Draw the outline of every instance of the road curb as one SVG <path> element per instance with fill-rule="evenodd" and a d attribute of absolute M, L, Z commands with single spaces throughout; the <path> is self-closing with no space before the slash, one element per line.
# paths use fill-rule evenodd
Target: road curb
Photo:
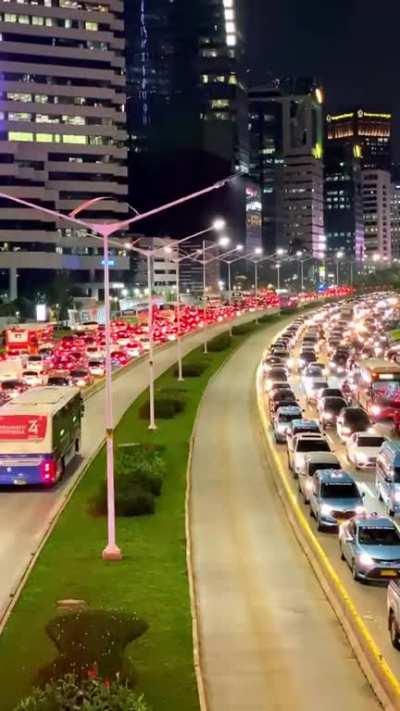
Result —
<path fill-rule="evenodd" d="M 263 432 L 263 442 L 268 459 L 272 461 L 276 474 L 273 479 L 284 508 L 297 539 L 310 563 L 325 594 L 343 628 L 362 670 L 380 702 L 386 711 L 400 711 L 400 684 L 357 610 L 356 605 L 335 571 L 313 532 L 288 482 L 284 469 L 273 444 L 262 395 L 262 370 L 260 365 L 257 371 L 256 385 L 258 410 Z"/>

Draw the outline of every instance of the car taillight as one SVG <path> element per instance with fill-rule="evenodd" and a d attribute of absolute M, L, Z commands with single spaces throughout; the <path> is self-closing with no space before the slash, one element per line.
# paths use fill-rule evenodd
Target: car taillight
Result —
<path fill-rule="evenodd" d="M 41 479 L 43 483 L 47 484 L 51 484 L 55 482 L 57 471 L 57 464 L 55 460 L 51 459 L 52 460 L 46 460 L 41 462 L 40 467 Z"/>

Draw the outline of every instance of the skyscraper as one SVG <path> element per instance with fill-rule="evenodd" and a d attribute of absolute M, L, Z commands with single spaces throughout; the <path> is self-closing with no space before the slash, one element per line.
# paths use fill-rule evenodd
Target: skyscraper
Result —
<path fill-rule="evenodd" d="M 361 259 L 364 253 L 364 238 L 363 205 L 361 172 L 359 153 L 353 149 L 351 145 L 331 141 L 326 144 L 324 164 L 325 170 L 325 230 L 327 241 L 327 250 L 330 254 L 341 250 L 347 255 Z"/>
<path fill-rule="evenodd" d="M 237 0 L 174 0 L 133 0 L 124 4 L 127 32 L 128 130 L 130 138 L 130 202 L 142 209 L 205 185 L 235 172 L 248 170 L 248 136 L 247 97 L 244 79 L 244 40 L 242 30 L 241 3 Z M 144 227 L 149 233 L 183 234 L 205 226 L 216 213 L 230 217 L 230 229 L 234 238 L 243 239 L 246 218 L 245 189 L 236 187 L 163 215 L 161 221 L 149 221 Z"/>
<path fill-rule="evenodd" d="M 322 105 L 323 98 L 321 89 L 311 79 L 286 79 L 275 81 L 273 85 L 252 88 L 249 93 L 250 113 L 251 177 L 261 185 L 263 216 L 263 240 L 268 250 L 278 247 L 294 250 L 304 249 L 316 257 L 324 257 L 325 243 L 323 217 L 323 173 L 322 160 L 323 150 Z"/>
<path fill-rule="evenodd" d="M 391 113 L 370 111 L 360 108 L 338 114 L 327 114 L 327 142 L 334 141 L 357 147 L 360 156 L 362 168 L 383 170 L 390 171 L 391 167 Z"/>
<path fill-rule="evenodd" d="M 106 194 L 110 198 L 85 213 L 85 217 L 98 220 L 122 217 L 127 213 L 126 159 L 124 50 L 122 4 L 119 0 L 50 0 L 12 3 L 0 0 L 1 72 L 0 190 L 67 213 L 84 200 Z M 10 296 L 15 298 L 18 285 L 32 294 L 34 289 L 48 282 L 60 270 L 71 270 L 71 278 L 96 289 L 102 277 L 102 248 L 98 241 L 79 230 L 23 207 L 17 207 L 3 199 L 0 203 L 0 268 L 10 273 Z M 114 280 L 119 270 L 129 270 L 129 261 L 122 249 L 113 254 Z"/>
<path fill-rule="evenodd" d="M 336 114 L 328 114 L 326 120 L 327 151 L 334 153 L 346 149 L 348 155 L 352 155 L 361 165 L 364 234 L 364 255 L 369 256 L 376 254 L 385 259 L 391 259 L 391 224 L 390 211 L 391 189 L 391 114 L 358 108 Z M 332 212 L 330 227 L 331 235 L 339 232 L 340 220 L 333 224 L 334 216 Z M 353 218 L 355 227 L 354 235 L 356 241 L 358 217 L 354 212 Z M 344 161 L 342 178 L 348 174 L 348 166 Z M 355 243 L 352 249 L 353 254 L 358 255 L 359 251 Z M 357 211 L 357 205 L 354 201 L 353 210 Z M 353 178 L 357 175 L 353 171 Z"/>

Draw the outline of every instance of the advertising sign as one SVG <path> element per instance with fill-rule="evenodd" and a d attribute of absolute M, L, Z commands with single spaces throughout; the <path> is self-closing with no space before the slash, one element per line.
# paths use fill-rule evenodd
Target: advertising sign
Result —
<path fill-rule="evenodd" d="M 39 415 L 0 415 L 0 441 L 19 440 L 41 440 L 45 438 L 47 426 L 47 416 Z"/>

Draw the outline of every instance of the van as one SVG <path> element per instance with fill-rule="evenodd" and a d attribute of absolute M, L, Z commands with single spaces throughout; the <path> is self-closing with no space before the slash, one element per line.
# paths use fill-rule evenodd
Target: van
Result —
<path fill-rule="evenodd" d="M 376 466 L 376 488 L 379 499 L 384 502 L 389 515 L 393 516 L 400 511 L 400 442 L 396 441 L 388 441 L 383 443 L 377 457 Z"/>

